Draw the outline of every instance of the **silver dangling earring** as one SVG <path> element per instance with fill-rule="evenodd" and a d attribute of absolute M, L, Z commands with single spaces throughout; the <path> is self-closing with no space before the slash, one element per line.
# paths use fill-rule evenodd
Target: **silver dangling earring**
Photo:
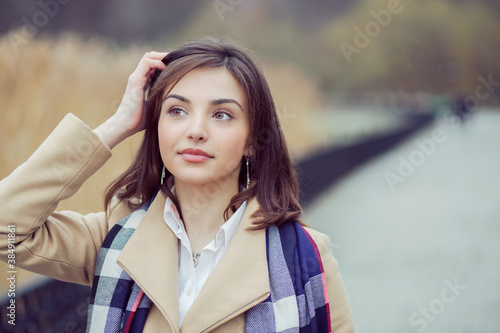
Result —
<path fill-rule="evenodd" d="M 163 167 L 161 176 L 161 180 L 160 184 L 163 185 L 164 181 L 165 173 L 165 169 L 166 169 L 164 165 Z"/>
<path fill-rule="evenodd" d="M 248 191 L 250 183 L 249 168 L 249 156 L 246 156 L 246 164 L 247 180 L 247 184 L 246 188 Z"/>

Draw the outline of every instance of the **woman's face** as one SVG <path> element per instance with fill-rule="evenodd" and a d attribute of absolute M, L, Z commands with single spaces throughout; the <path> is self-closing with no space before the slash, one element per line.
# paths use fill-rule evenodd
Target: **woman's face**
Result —
<path fill-rule="evenodd" d="M 222 185 L 229 181 L 237 185 L 242 155 L 246 155 L 246 146 L 249 130 L 247 103 L 244 91 L 230 72 L 223 68 L 202 68 L 193 70 L 187 74 L 173 87 L 164 100 L 158 125 L 159 145 L 163 163 L 177 181 L 195 184 L 207 184 L 216 182 Z"/>

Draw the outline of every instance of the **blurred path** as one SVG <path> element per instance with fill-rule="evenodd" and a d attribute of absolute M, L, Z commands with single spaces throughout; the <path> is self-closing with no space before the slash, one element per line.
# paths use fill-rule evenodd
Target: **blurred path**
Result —
<path fill-rule="evenodd" d="M 439 121 L 434 125 L 415 135 L 391 151 L 356 170 L 312 205 L 304 214 L 304 220 L 330 236 L 334 250 L 352 305 L 356 326 L 359 333 L 466 332 L 500 332 L 500 113 L 483 110 L 475 113 L 463 127 L 455 127 Z M 425 156 L 423 161 L 404 182 L 395 185 L 395 192 L 391 190 L 383 175 L 388 171 L 396 173 L 401 163 L 400 156 L 408 160 L 411 154 L 414 158 Z M 421 150 L 414 140 L 432 140 L 435 128 L 441 128 L 444 138 L 428 156 L 417 153 Z"/>

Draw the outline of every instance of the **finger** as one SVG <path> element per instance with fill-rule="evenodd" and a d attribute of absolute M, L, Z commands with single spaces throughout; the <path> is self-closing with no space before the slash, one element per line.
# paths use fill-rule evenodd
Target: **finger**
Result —
<path fill-rule="evenodd" d="M 165 52 L 161 52 L 152 51 L 148 52 L 142 57 L 144 58 L 148 58 L 157 60 L 161 60 L 169 53 Z"/>
<path fill-rule="evenodd" d="M 166 68 L 166 66 L 162 61 L 145 58 L 146 59 L 142 59 L 135 71 L 134 74 L 138 75 L 139 76 L 144 77 L 151 71 L 153 71 L 157 69 L 162 70 Z"/>
<path fill-rule="evenodd" d="M 157 70 L 151 70 L 148 74 L 149 79 L 151 80 L 153 77 L 156 71 Z"/>

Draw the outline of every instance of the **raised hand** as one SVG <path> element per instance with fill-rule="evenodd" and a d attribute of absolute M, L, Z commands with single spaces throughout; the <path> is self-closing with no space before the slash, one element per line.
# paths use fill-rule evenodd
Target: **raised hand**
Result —
<path fill-rule="evenodd" d="M 146 108 L 145 97 L 145 92 L 149 86 L 152 76 L 156 69 L 163 70 L 166 66 L 161 60 L 168 54 L 164 52 L 148 52 L 142 57 L 133 73 L 129 77 L 124 96 L 115 114 L 98 127 L 94 131 L 111 149 L 124 139 L 144 129 L 145 125 L 144 116 Z"/>

